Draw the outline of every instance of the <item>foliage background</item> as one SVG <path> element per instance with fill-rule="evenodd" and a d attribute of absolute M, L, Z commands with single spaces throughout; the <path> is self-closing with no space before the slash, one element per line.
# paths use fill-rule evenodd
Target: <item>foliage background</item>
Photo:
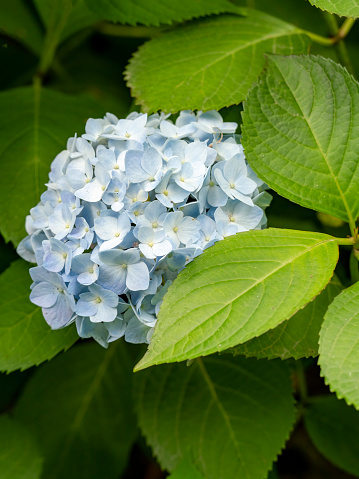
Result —
<path fill-rule="evenodd" d="M 72 329 L 52 333 L 42 319 L 41 312 L 28 301 L 28 265 L 18 259 L 14 247 L 25 236 L 24 219 L 29 209 L 37 203 L 52 160 L 74 133 L 82 134 L 87 117 L 102 117 L 108 110 L 120 118 L 137 108 L 124 77 L 125 70 L 135 52 L 149 39 L 156 39 L 152 50 L 145 46 L 141 56 L 135 56 L 125 75 L 134 95 L 144 109 L 172 111 L 187 108 L 220 109 L 225 121 L 241 121 L 242 101 L 264 65 L 263 53 L 274 47 L 266 42 L 262 51 L 238 53 L 233 67 L 217 94 L 207 103 L 195 81 L 173 97 L 170 79 L 180 73 L 171 65 L 171 61 L 205 55 L 216 60 L 216 44 L 228 39 L 236 45 L 240 40 L 236 23 L 232 32 L 219 12 L 232 12 L 236 22 L 243 22 L 240 32 L 244 38 L 271 28 L 272 20 L 248 9 L 244 18 L 235 15 L 242 12 L 230 2 L 172 2 L 172 10 L 159 0 L 140 2 L 123 1 L 120 12 L 107 1 L 0 0 L 0 165 L 0 272 L 0 370 L 4 371 L 0 376 L 0 478 L 73 478 L 162 478 L 171 470 L 173 479 L 201 479 L 195 458 L 200 457 L 207 477 L 231 477 L 230 466 L 239 453 L 230 446 L 243 440 L 242 449 L 247 458 L 241 477 L 261 478 L 276 461 L 269 478 L 347 478 L 359 476 L 357 432 L 359 428 L 358 412 L 331 393 L 320 376 L 317 364 L 317 330 L 306 336 L 308 357 L 295 361 L 303 355 L 294 348 L 286 361 L 246 359 L 243 355 L 267 358 L 278 354 L 259 344 L 240 345 L 235 355 L 212 356 L 188 368 L 183 364 L 158 367 L 134 376 L 131 370 L 144 351 L 121 343 L 106 350 L 87 340 L 72 346 L 77 337 Z M 326 37 L 333 36 L 343 20 L 313 7 L 306 0 L 247 0 L 237 4 L 267 13 L 290 24 Z M 269 226 L 319 232 L 344 237 L 348 234 L 347 224 L 299 206 L 274 193 L 274 200 L 268 211 Z M 283 46 L 282 54 L 310 51 L 343 64 L 355 75 L 359 70 L 359 28 L 355 24 L 345 41 L 331 47 L 312 42 L 304 35 Z M 318 301 L 299 313 L 320 323 L 327 305 L 342 288 L 351 284 L 348 247 L 343 249 L 334 280 Z M 229 441 L 223 468 L 217 471 L 219 446 L 228 439 L 228 431 L 223 425 L 223 411 L 211 410 L 212 401 L 225 404 L 226 414 L 235 416 L 236 429 Z M 237 80 L 247 75 L 249 54 L 254 58 L 257 73 L 245 83 Z M 220 398 L 205 391 L 222 380 L 227 392 Z M 193 74 L 189 62 L 181 69 L 185 79 Z M 211 413 L 195 424 L 205 405 Z M 221 64 L 212 76 L 222 75 L 228 66 Z M 257 454 L 267 464 L 257 469 Z M 211 74 L 203 83 L 212 91 Z M 190 20 L 207 14 L 208 20 Z M 252 423 L 246 436 L 246 418 Z M 298 408 L 294 410 L 292 388 Z M 200 36 L 205 28 L 211 36 Z M 289 443 L 276 459 L 290 435 Z M 252 407 L 250 397 L 259 405 Z"/>

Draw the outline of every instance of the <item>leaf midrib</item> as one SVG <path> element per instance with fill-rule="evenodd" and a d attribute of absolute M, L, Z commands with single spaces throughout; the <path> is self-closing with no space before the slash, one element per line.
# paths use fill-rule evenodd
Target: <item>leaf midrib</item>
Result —
<path fill-rule="evenodd" d="M 323 245 L 336 242 L 336 238 L 330 238 L 313 245 L 313 244 L 309 246 L 294 257 L 282 264 L 277 268 L 272 271 L 269 275 L 262 277 L 233 300 L 225 303 L 220 309 L 216 311 L 216 315 L 228 306 L 248 292 L 250 290 L 254 288 L 272 275 L 278 272 L 279 270 L 292 263 L 302 256 L 315 249 Z M 146 356 L 152 356 L 154 352 L 154 358 L 159 359 L 169 348 L 173 348 L 174 344 L 172 343 L 163 350 L 158 352 L 154 349 L 149 349 L 145 355 L 135 368 L 135 371 L 139 371 L 138 366 L 142 366 L 139 368 L 148 367 L 153 364 L 158 364 L 158 362 L 153 362 L 152 359 L 146 361 Z M 206 322 L 213 318 L 213 314 L 211 316 L 180 338 L 179 337 L 177 342 L 181 341 L 187 336 L 203 326 Z M 183 316 L 181 316 L 169 325 L 172 327 L 179 322 L 183 320 Z M 189 353 L 197 348 L 199 344 L 195 344 L 186 354 L 187 357 Z M 180 298 L 168 307 L 172 309 L 177 303 L 184 298 Z M 192 294 L 195 290 L 202 288 L 200 286 L 191 290 Z M 166 329 L 161 330 L 161 334 L 169 329 L 167 325 Z M 156 342 L 157 337 L 156 332 L 153 338 Z M 190 313 L 193 313 L 197 308 L 193 308 Z M 214 269 L 219 265 L 213 265 Z M 221 342 L 226 343 L 227 339 Z M 181 356 L 176 356 L 176 358 L 180 358 Z M 220 350 L 217 347 L 216 351 Z M 231 347 L 227 345 L 226 347 Z M 227 317 L 224 321 L 229 317 Z"/>
<path fill-rule="evenodd" d="M 328 158 L 322 147 L 320 142 L 315 133 L 309 120 L 305 114 L 294 92 L 290 87 L 286 79 L 277 65 L 277 69 L 288 89 L 291 93 L 296 103 L 302 114 L 303 119 L 305 120 L 310 131 L 317 145 L 319 151 L 323 158 L 328 169 L 330 175 L 333 179 L 343 203 L 345 209 L 347 213 L 350 226 L 351 225 L 356 225 L 344 194 L 333 171 Z M 336 103 L 335 98 L 335 94 L 333 91 L 332 97 L 334 104 Z M 329 80 L 328 76 L 324 69 L 321 67 L 323 72 Z M 335 119 L 335 113 L 334 115 L 332 128 L 334 127 Z M 313 106 L 315 101 L 313 97 Z M 350 114 L 351 116 L 351 109 Z"/>

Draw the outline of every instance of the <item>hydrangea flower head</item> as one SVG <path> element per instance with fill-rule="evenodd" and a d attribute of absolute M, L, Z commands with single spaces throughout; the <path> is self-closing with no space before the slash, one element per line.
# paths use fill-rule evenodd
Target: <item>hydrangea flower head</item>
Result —
<path fill-rule="evenodd" d="M 272 197 L 265 191 L 266 186 L 247 165 L 242 147 L 235 133 L 238 124 L 224 122 L 218 111 L 200 112 L 182 111 L 174 122 L 163 114 L 131 113 L 125 120 L 108 113 L 103 119 L 88 119 L 86 126 L 86 134 L 68 139 L 67 147 L 52 162 L 47 189 L 38 205 L 31 209 L 26 221 L 27 236 L 19 245 L 17 251 L 24 259 L 37 265 L 29 270 L 32 278 L 30 301 L 41 307 L 45 319 L 52 329 L 59 329 L 75 322 L 80 337 L 93 338 L 106 348 L 110 342 L 123 337 L 131 343 L 149 342 L 164 295 L 180 271 L 207 248 L 227 236 L 267 226 L 264 210 Z"/>

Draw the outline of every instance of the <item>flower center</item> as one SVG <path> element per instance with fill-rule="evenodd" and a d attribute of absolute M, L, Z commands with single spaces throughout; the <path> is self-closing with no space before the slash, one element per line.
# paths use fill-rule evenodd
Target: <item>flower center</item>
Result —
<path fill-rule="evenodd" d="M 176 225 L 173 229 L 174 232 L 178 232 L 178 228 Z"/>
<path fill-rule="evenodd" d="M 99 297 L 97 297 L 95 301 L 97 302 L 95 303 L 101 303 L 102 301 L 103 300 Z"/>

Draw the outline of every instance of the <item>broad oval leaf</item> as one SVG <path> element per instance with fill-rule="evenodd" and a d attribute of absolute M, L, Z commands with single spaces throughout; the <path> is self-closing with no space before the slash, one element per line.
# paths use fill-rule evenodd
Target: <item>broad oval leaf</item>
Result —
<path fill-rule="evenodd" d="M 358 352 L 359 336 L 359 281 L 337 296 L 333 302 L 329 307 L 322 326 L 319 343 L 319 364 L 321 368 L 321 372 L 330 388 L 340 398 L 344 398 L 349 405 L 353 404 L 359 410 L 359 356 Z"/>
<path fill-rule="evenodd" d="M 309 0 L 312 5 L 340 16 L 344 16 L 348 17 L 357 18 L 359 17 L 359 0 Z"/>
<path fill-rule="evenodd" d="M 130 61 L 125 76 L 138 104 L 146 111 L 155 111 L 159 109 L 168 112 L 174 112 L 185 109 L 218 109 L 243 101 L 251 85 L 263 69 L 265 61 L 263 54 L 268 52 L 285 54 L 304 53 L 308 51 L 309 39 L 293 26 L 266 14 L 252 10 L 247 10 L 247 17 L 223 16 L 180 28 L 151 40 L 142 46 Z"/>
<path fill-rule="evenodd" d="M 343 401 L 339 400 L 333 395 L 321 396 L 312 398 L 307 407 L 304 416 L 305 425 L 310 438 L 313 443 L 322 454 L 331 462 L 345 471 L 358 477 L 359 475 L 359 445 L 358 441 L 359 429 L 359 412 L 353 407 L 349 406 Z"/>
<path fill-rule="evenodd" d="M 207 250 L 181 272 L 169 289 L 160 310 L 159 317 L 148 351 L 137 366 L 136 370 L 160 363 L 179 361 L 210 354 L 217 351 L 221 351 L 256 337 L 287 319 L 311 300 L 323 289 L 330 279 L 338 259 L 338 247 L 335 238 L 324 234 L 290 230 L 269 229 L 258 231 L 254 230 L 226 238 Z"/>
<path fill-rule="evenodd" d="M 44 477 L 78 479 L 117 479 L 126 464 L 129 450 L 137 434 L 136 421 L 132 411 L 131 385 L 133 364 L 128 347 L 123 341 L 118 341 L 106 350 L 93 342 L 82 344 L 38 369 L 30 380 L 15 409 L 15 417 L 24 423 L 38 440 L 44 456 Z"/>
<path fill-rule="evenodd" d="M 26 235 L 25 228 L 25 218 L 31 207 L 36 206 L 40 199 L 40 195 L 45 188 L 43 184 L 47 181 L 51 162 L 60 151 L 66 148 L 67 138 L 83 131 L 87 117 L 103 115 L 102 106 L 87 97 L 65 95 L 58 92 L 44 89 L 36 84 L 35 86 L 15 89 L 0 93 L 0 163 L 4 165 L 0 179 L 0 227 L 1 233 L 7 241 L 11 240 L 16 244 Z"/>
<path fill-rule="evenodd" d="M 7 416 L 0 416 L 0 474 L 2 479 L 40 479 L 42 466 L 42 459 L 37 442 L 24 425 Z"/>
<path fill-rule="evenodd" d="M 236 355 L 240 354 L 249 357 L 266 358 L 271 359 L 276 358 L 285 359 L 292 358 L 296 359 L 312 357 L 318 355 L 318 348 L 319 334 L 324 317 L 329 305 L 340 292 L 343 287 L 338 278 L 333 278 L 321 294 L 290 318 L 273 329 L 268 331 L 262 335 L 232 349 L 232 353 Z"/>
<path fill-rule="evenodd" d="M 0 277 L 0 371 L 12 371 L 18 369 L 25 369 L 51 359 L 59 352 L 70 347 L 79 338 L 73 326 L 62 330 L 52 331 L 43 318 L 41 309 L 30 302 L 29 297 L 31 280 L 29 274 L 29 266 L 24 260 L 16 260 Z"/>
<path fill-rule="evenodd" d="M 179 22 L 197 17 L 226 12 L 239 12 L 243 10 L 237 7 L 227 0 L 196 0 L 195 2 L 191 0 L 173 0 L 169 2 L 166 0 L 136 0 L 123 0 L 115 2 L 111 0 L 84 0 L 88 7 L 94 12 L 102 18 L 114 22 L 133 25 L 141 24 L 149 26 L 157 26 L 161 24 L 169 24 L 175 22 Z"/>
<path fill-rule="evenodd" d="M 187 455 L 191 456 L 196 466 L 206 479 L 230 478 L 235 479 L 263 479 L 288 437 L 294 421 L 295 412 L 289 368 L 284 362 L 225 357 L 221 356 L 197 360 L 188 368 L 185 364 L 164 366 L 143 372 L 135 376 L 135 393 L 139 423 L 141 429 L 162 466 L 172 472 Z"/>
<path fill-rule="evenodd" d="M 268 59 L 268 67 L 259 84 L 252 89 L 245 103 L 243 115 L 243 143 L 248 161 L 258 175 L 280 194 L 303 206 L 335 216 L 354 225 L 359 212 L 359 164 L 358 160 L 359 140 L 359 85 L 347 72 L 343 67 L 328 59 L 313 56 L 285 57 L 271 55 Z"/>

